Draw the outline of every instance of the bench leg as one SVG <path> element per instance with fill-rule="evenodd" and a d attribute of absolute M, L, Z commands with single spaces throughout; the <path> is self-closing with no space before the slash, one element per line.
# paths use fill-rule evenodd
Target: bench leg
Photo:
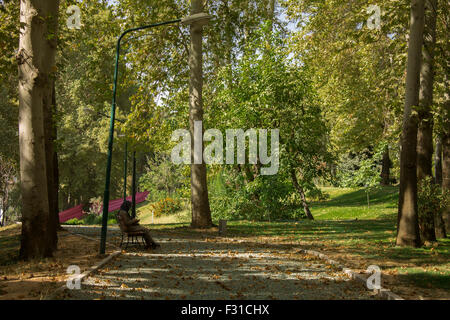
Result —
<path fill-rule="evenodd" d="M 129 242 L 129 235 L 127 235 L 127 240 L 126 244 L 125 249 L 127 249 Z"/>

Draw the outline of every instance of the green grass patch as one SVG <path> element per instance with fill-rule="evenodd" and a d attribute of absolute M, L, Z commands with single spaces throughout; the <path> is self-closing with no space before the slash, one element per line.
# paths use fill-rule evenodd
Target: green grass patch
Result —
<path fill-rule="evenodd" d="M 20 225 L 10 225 L 12 226 L 4 227 L 0 228 L 0 265 L 3 266 L 13 264 L 17 262 L 19 257 L 20 241 L 21 228 Z"/>
<path fill-rule="evenodd" d="M 390 218 L 395 219 L 397 213 L 398 191 L 398 187 L 383 187 L 369 192 L 369 205 L 367 199 L 367 194 L 364 188 L 322 188 L 322 191 L 330 195 L 330 200 L 311 202 L 311 211 L 315 219 L 320 220 L 364 219 Z"/>

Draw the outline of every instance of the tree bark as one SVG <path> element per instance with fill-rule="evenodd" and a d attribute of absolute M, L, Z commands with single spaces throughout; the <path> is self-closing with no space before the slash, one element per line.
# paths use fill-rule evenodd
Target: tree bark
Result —
<path fill-rule="evenodd" d="M 272 31 L 273 29 L 273 25 L 275 13 L 275 0 L 269 0 L 267 6 L 267 17 L 270 22 L 270 25 Z"/>
<path fill-rule="evenodd" d="M 400 167 L 400 184 L 396 244 L 399 246 L 405 246 L 420 247 L 420 238 L 418 221 L 417 198 L 417 168 L 416 164 L 417 156 L 417 116 L 412 112 L 414 107 L 418 107 L 419 101 L 420 71 L 424 23 L 424 0 L 411 0 L 411 19 L 408 52 L 405 101 L 401 142 Z"/>
<path fill-rule="evenodd" d="M 389 152 L 389 148 L 387 145 L 383 153 L 382 163 L 381 178 L 381 185 L 387 186 L 390 185 L 390 169 L 392 164 L 390 159 Z"/>
<path fill-rule="evenodd" d="M 57 138 L 57 125 L 54 120 L 57 113 L 56 98 L 56 91 L 55 82 L 54 80 L 52 91 L 52 115 L 51 119 L 52 131 L 52 139 L 53 157 L 52 166 L 53 170 L 52 175 L 53 183 L 52 188 L 53 216 L 55 222 L 56 230 L 63 230 L 60 223 L 59 218 L 59 171 L 58 154 L 55 145 Z"/>
<path fill-rule="evenodd" d="M 45 143 L 46 167 L 49 210 L 49 220 L 47 233 L 48 239 L 48 246 L 52 248 L 52 251 L 57 249 L 57 245 L 58 241 L 57 236 L 57 231 L 59 226 L 58 205 L 58 192 L 57 194 L 58 187 L 55 180 L 55 150 L 54 143 L 56 139 L 55 133 L 56 127 L 53 122 L 54 114 L 54 110 L 56 105 L 54 80 L 53 79 L 51 98 L 51 102 L 45 101 L 45 98 L 43 103 L 44 113 L 44 121 Z"/>
<path fill-rule="evenodd" d="M 3 228 L 5 225 L 6 217 L 6 213 L 9 207 L 8 203 L 9 201 L 9 188 L 8 183 L 6 183 L 5 188 L 3 194 L 1 207 L 2 211 L 2 215 L 0 223 L 0 224 Z"/>
<path fill-rule="evenodd" d="M 448 78 L 448 74 L 444 72 L 444 82 L 446 90 L 444 94 L 443 114 L 442 115 L 443 120 L 442 145 L 442 192 L 450 192 L 450 82 Z M 444 221 L 446 234 L 449 235 L 450 233 L 450 204 L 444 210 L 442 216 Z"/>
<path fill-rule="evenodd" d="M 203 121 L 203 108 L 202 93 L 203 81 L 202 58 L 202 38 L 203 28 L 201 24 L 195 23 L 190 25 L 190 33 L 191 37 L 190 44 L 189 64 L 190 70 L 190 81 L 189 118 L 191 138 L 191 199 L 192 221 L 191 226 L 195 228 L 206 228 L 212 226 L 212 222 L 207 189 L 206 166 L 204 160 L 199 164 L 194 163 L 194 125 L 195 121 Z M 191 5 L 191 14 L 203 12 L 203 0 L 192 0 Z M 196 142 L 202 144 L 201 149 L 203 154 L 203 139 Z"/>
<path fill-rule="evenodd" d="M 22 259 L 38 258 L 52 256 L 54 247 L 48 244 L 53 235 L 48 235 L 50 220 L 45 149 L 44 111 L 48 104 L 51 104 L 52 94 L 52 73 L 56 71 L 55 62 L 59 0 L 21 0 L 20 5 L 20 21 L 22 25 L 20 31 L 19 51 L 17 56 L 19 69 L 19 126 L 20 166 L 22 201 L 22 232 L 20 254 Z"/>
<path fill-rule="evenodd" d="M 314 218 L 310 211 L 309 207 L 307 203 L 305 194 L 303 189 L 299 184 L 297 179 L 296 174 L 294 169 L 291 169 L 291 178 L 295 189 L 299 192 L 301 199 L 303 208 L 306 215 L 308 219 L 313 220 L 314 220 Z"/>
<path fill-rule="evenodd" d="M 443 163 L 442 167 L 443 177 L 442 186 L 443 192 L 450 192 L 450 133 L 449 135 L 450 129 L 450 122 L 447 117 L 446 126 L 447 131 L 443 138 Z M 447 206 L 443 213 L 442 217 L 444 221 L 445 225 L 446 235 L 450 234 L 450 206 Z M 448 101 L 447 101 L 446 105 L 448 109 L 447 110 L 447 116 L 450 108 Z"/>
<path fill-rule="evenodd" d="M 439 136 L 436 139 L 436 144 L 435 151 L 434 160 L 435 166 L 434 164 L 435 172 L 435 183 L 441 186 L 442 186 L 442 138 L 443 137 Z"/>
<path fill-rule="evenodd" d="M 54 163 L 53 171 L 54 191 L 53 189 L 54 195 L 54 217 L 57 228 L 57 230 L 63 230 L 59 220 L 59 184 L 60 186 L 59 179 L 59 165 L 58 154 L 56 150 L 53 154 L 54 158 L 53 165 Z M 55 131 L 56 133 L 56 128 Z"/>
<path fill-rule="evenodd" d="M 436 39 L 436 18 L 437 0 L 426 0 L 425 4 L 424 31 L 423 38 L 422 61 L 420 77 L 419 110 L 419 120 L 417 142 L 417 177 L 418 182 L 427 177 L 432 177 L 433 138 L 433 118 L 431 112 L 431 108 L 433 101 L 434 62 L 434 50 Z M 419 212 L 419 221 L 422 241 L 436 241 L 434 212 Z"/>

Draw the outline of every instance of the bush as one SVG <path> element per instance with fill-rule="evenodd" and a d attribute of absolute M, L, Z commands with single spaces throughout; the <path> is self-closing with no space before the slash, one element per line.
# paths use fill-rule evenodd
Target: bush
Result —
<path fill-rule="evenodd" d="M 439 185 L 434 183 L 432 177 L 427 177 L 421 180 L 418 185 L 418 211 L 419 225 L 422 232 L 429 228 L 434 224 L 432 219 L 434 216 L 434 222 L 436 219 L 442 219 L 442 214 L 449 203 L 450 198 L 450 194 L 448 191 L 444 193 Z"/>
<path fill-rule="evenodd" d="M 83 220 L 80 220 L 76 218 L 75 218 L 68 220 L 62 224 L 71 225 L 80 225 L 84 224 Z"/>
<path fill-rule="evenodd" d="M 162 199 L 150 205 L 152 209 L 155 216 L 156 217 L 163 215 L 168 215 L 173 214 L 181 210 L 182 208 L 182 204 L 180 199 L 175 199 L 168 197 L 163 199 Z"/>
<path fill-rule="evenodd" d="M 273 176 L 259 176 L 253 181 L 246 184 L 241 179 L 231 176 L 233 175 L 225 171 L 220 173 L 213 179 L 209 188 L 210 195 L 209 199 L 213 220 L 220 219 L 237 220 L 241 219 L 258 221 L 277 220 L 289 220 L 303 218 L 304 214 L 297 192 L 293 189 L 292 184 L 289 178 L 281 173 Z"/>

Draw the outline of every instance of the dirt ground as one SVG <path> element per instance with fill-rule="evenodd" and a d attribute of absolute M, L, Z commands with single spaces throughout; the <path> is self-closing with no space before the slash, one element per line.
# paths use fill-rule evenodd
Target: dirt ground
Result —
<path fill-rule="evenodd" d="M 45 298 L 45 296 L 64 284 L 68 277 L 67 270 L 68 266 L 75 265 L 79 266 L 82 273 L 104 257 L 98 255 L 99 245 L 98 241 L 91 241 L 65 231 L 58 232 L 58 248 L 53 258 L 49 258 L 39 261 L 19 261 L 17 256 L 20 244 L 19 239 L 21 230 L 20 225 L 16 225 L 0 229 L 0 300 L 37 300 Z M 117 249 L 115 247 L 108 245 L 106 254 L 108 254 Z"/>
<path fill-rule="evenodd" d="M 314 300 L 377 299 L 363 284 L 349 278 L 341 271 L 312 256 L 296 254 L 290 245 L 278 244 L 261 244 L 222 237 L 210 238 L 203 229 L 201 234 L 182 234 L 171 231 L 153 230 L 152 234 L 161 245 L 160 249 L 149 251 L 125 252 L 94 274 L 84 279 L 79 290 L 66 290 L 58 295 L 56 299 L 80 300 L 139 299 L 145 300 L 150 299 L 175 300 L 190 299 L 194 300 L 267 299 L 295 300 L 300 299 Z M 94 236 L 100 232 L 100 228 L 78 228 L 77 232 L 82 232 Z"/>

